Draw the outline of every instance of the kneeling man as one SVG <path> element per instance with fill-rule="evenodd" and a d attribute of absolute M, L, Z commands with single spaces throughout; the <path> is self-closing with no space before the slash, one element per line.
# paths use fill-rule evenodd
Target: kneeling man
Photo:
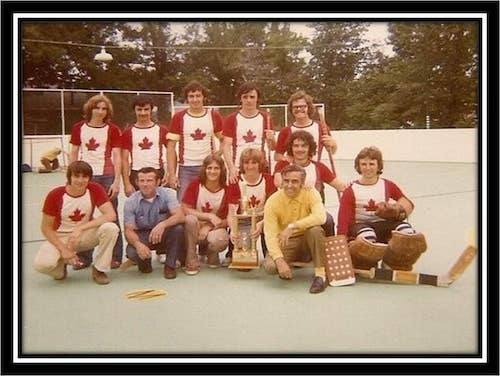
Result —
<path fill-rule="evenodd" d="M 161 180 L 160 173 L 152 167 L 145 167 L 138 170 L 136 181 L 139 191 L 134 192 L 124 203 L 124 220 L 125 236 L 128 243 L 126 250 L 127 257 L 138 265 L 139 270 L 144 273 L 152 272 L 151 255 L 152 249 L 162 254 L 168 251 L 164 269 L 164 278 L 172 279 L 176 278 L 176 261 L 183 247 L 185 215 L 177 199 L 175 190 L 158 186 Z"/>
<path fill-rule="evenodd" d="M 78 260 L 77 253 L 97 247 L 94 256 L 94 264 L 92 268 L 92 279 L 99 284 L 108 284 L 109 280 L 106 274 L 110 269 L 112 254 L 119 230 L 118 226 L 114 223 L 116 216 L 114 209 L 104 189 L 101 185 L 90 181 L 93 173 L 91 166 L 83 161 L 75 161 L 68 166 L 67 173 L 67 184 L 51 190 L 44 201 L 41 231 L 47 240 L 42 245 L 35 258 L 34 266 L 37 271 L 51 276 L 57 280 L 65 279 L 67 275 L 67 264 L 74 265 Z M 101 212 L 101 216 L 93 217 L 95 206 Z"/>
<path fill-rule="evenodd" d="M 303 168 L 297 165 L 287 165 L 281 172 L 282 178 L 281 189 L 269 197 L 265 204 L 264 213 L 264 233 L 269 252 L 264 261 L 263 266 L 267 272 L 273 274 L 278 273 L 281 279 L 292 279 L 292 273 L 289 263 L 298 262 L 309 262 L 313 260 L 315 277 L 309 291 L 311 293 L 321 293 L 328 284 L 325 275 L 325 233 L 321 226 L 326 220 L 326 211 L 322 203 L 320 195 L 316 189 L 304 187 L 306 172 Z"/>

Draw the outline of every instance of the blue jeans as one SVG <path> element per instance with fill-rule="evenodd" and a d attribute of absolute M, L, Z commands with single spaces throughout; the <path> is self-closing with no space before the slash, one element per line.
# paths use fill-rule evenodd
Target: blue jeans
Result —
<path fill-rule="evenodd" d="M 117 260 L 121 262 L 123 254 L 123 240 L 122 233 L 118 217 L 118 199 L 116 198 L 111 201 L 117 216 L 115 223 L 118 227 L 120 231 L 119 232 L 118 237 L 113 250 L 112 260 Z M 101 185 L 107 192 L 112 184 L 114 179 L 114 175 L 99 175 L 91 177 L 93 181 Z M 78 255 L 82 261 L 89 265 L 92 261 L 93 249 L 87 251 L 81 252 Z"/>
<path fill-rule="evenodd" d="M 179 166 L 178 172 L 179 188 L 177 195 L 178 201 L 181 202 L 185 192 L 190 182 L 196 178 L 199 177 L 202 166 Z"/>
<path fill-rule="evenodd" d="M 176 261 L 182 250 L 184 242 L 184 225 L 178 224 L 167 228 L 163 233 L 160 243 L 152 244 L 148 240 L 151 229 L 135 230 L 141 242 L 146 245 L 151 249 L 157 251 L 157 254 L 164 253 L 168 250 L 167 257 L 165 265 L 175 269 Z M 141 271 L 148 268 L 151 263 L 151 258 L 143 260 L 139 257 L 136 248 L 129 244 L 127 244 L 126 250 L 126 254 L 128 258 L 136 263 Z"/>

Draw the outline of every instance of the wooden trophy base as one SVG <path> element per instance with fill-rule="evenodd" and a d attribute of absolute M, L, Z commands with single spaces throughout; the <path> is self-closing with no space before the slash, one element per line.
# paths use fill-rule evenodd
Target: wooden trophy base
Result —
<path fill-rule="evenodd" d="M 228 268 L 241 269 L 256 269 L 260 268 L 258 261 L 258 255 L 256 250 L 252 250 L 236 249 L 233 250 L 232 261 Z"/>

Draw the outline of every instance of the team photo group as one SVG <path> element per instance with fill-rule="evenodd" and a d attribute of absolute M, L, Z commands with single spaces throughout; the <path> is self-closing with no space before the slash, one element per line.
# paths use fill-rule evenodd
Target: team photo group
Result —
<path fill-rule="evenodd" d="M 82 119 L 72 126 L 65 185 L 52 188 L 43 202 L 41 230 L 45 238 L 34 259 L 34 269 L 59 281 L 67 279 L 69 267 L 75 270 L 89 269 L 93 280 L 99 285 L 109 284 L 109 270 L 134 266 L 141 273 L 153 273 L 152 257 L 156 254 L 163 265 L 163 277 L 172 281 L 179 272 L 194 276 L 200 272 L 202 263 L 211 269 L 228 267 L 245 273 L 259 267 L 285 280 L 292 279 L 294 268 L 308 266 L 314 271 L 309 293 L 320 293 L 329 285 L 340 285 L 354 281 L 353 270 L 379 269 L 409 271 L 427 248 L 425 236 L 412 227 L 408 219 L 414 209 L 413 202 L 394 181 L 382 177 L 384 164 L 382 150 L 368 144 L 352 157 L 358 178 L 348 183 L 336 174 L 333 157 L 338 147 L 312 97 L 302 90 L 289 95 L 287 106 L 292 118 L 278 130 L 269 112 L 260 108 L 262 92 L 254 82 L 247 82 L 239 87 L 236 96 L 239 108 L 225 117 L 207 106 L 208 89 L 196 80 L 185 85 L 182 94 L 188 107 L 173 114 L 170 124 L 158 124 L 154 110 L 156 105 L 150 96 L 136 95 L 130 105 L 136 121 L 123 129 L 113 122 L 113 103 L 103 94 L 91 96 L 83 106 Z M 325 209 L 325 183 L 337 192 L 339 200 L 338 215 L 334 216 Z M 43 173 L 59 169 L 58 148 L 42 156 Z M 124 193 L 123 212 L 119 214 L 118 199 L 120 192 Z M 257 240 L 264 259 L 260 263 L 256 255 Z M 321 161 L 326 156 L 330 164 Z"/>

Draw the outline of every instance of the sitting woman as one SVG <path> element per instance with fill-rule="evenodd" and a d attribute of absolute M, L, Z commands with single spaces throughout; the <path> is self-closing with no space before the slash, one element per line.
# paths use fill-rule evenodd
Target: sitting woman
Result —
<path fill-rule="evenodd" d="M 256 223 L 256 230 L 249 236 L 255 240 L 263 233 L 263 213 L 264 205 L 268 197 L 277 190 L 272 175 L 263 171 L 266 169 L 266 161 L 264 155 L 259 149 L 248 148 L 243 150 L 240 156 L 239 171 L 237 182 L 228 186 L 228 196 L 229 208 L 228 223 L 233 227 L 233 213 L 241 214 L 246 210 L 254 210 L 261 220 Z M 232 251 L 235 243 L 241 240 L 238 233 L 250 232 L 250 218 L 246 222 L 240 221 L 237 232 L 231 227 L 231 232 L 229 250 L 223 263 L 225 266 L 230 264 L 232 260 Z M 261 240 L 262 249 L 264 257 L 267 255 L 267 249 L 264 238 L 262 235 Z"/>
<path fill-rule="evenodd" d="M 203 161 L 199 178 L 194 179 L 188 186 L 182 200 L 182 204 L 186 215 L 185 220 L 185 229 L 186 249 L 185 260 L 181 260 L 181 264 L 185 261 L 184 272 L 190 276 L 199 273 L 200 267 L 196 250 L 196 245 L 205 245 L 207 249 L 207 263 L 209 268 L 216 268 L 220 266 L 219 253 L 225 250 L 228 244 L 229 238 L 227 231 L 227 217 L 228 211 L 226 185 L 227 174 L 224 160 L 219 156 L 214 154 L 206 157 Z"/>

